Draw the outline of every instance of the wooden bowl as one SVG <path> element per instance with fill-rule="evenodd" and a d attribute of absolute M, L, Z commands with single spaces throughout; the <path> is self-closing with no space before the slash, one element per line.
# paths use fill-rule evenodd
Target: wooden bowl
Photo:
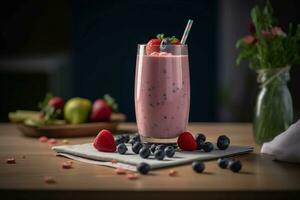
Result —
<path fill-rule="evenodd" d="M 105 129 L 109 130 L 114 131 L 120 123 L 125 121 L 126 120 L 126 116 L 124 114 L 120 113 L 113 113 L 111 116 L 111 120 L 107 122 L 94 122 L 79 124 L 73 124 L 55 125 L 51 125 L 33 126 L 21 124 L 17 124 L 17 128 L 21 131 L 23 135 L 30 137 L 38 137 L 42 136 L 59 138 L 76 137 L 93 136 L 97 135 L 100 130 Z"/>

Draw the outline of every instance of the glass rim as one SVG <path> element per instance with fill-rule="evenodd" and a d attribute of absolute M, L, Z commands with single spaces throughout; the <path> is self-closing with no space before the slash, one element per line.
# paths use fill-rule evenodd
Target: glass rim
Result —
<path fill-rule="evenodd" d="M 173 46 L 182 47 L 186 47 L 189 45 L 185 44 L 171 44 L 167 45 L 163 45 L 166 46 Z M 144 43 L 142 44 L 138 44 L 139 47 L 144 47 L 148 45 Z M 150 46 L 156 47 L 160 47 L 160 45 L 152 45 Z"/>

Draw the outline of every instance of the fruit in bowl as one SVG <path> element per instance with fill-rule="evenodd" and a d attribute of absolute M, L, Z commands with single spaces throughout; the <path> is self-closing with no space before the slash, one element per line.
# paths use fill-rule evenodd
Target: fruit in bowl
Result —
<path fill-rule="evenodd" d="M 66 104 L 64 108 L 64 117 L 68 123 L 75 124 L 83 123 L 88 121 L 88 117 L 92 107 L 92 104 L 90 100 L 84 98 L 76 97 L 74 98 L 72 98 L 66 102 Z"/>

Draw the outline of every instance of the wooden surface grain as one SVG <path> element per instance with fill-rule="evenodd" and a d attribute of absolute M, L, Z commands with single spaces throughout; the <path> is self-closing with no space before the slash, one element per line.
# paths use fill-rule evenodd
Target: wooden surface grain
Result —
<path fill-rule="evenodd" d="M 0 124 L 0 195 L 22 199 L 43 198 L 54 199 L 97 199 L 101 198 L 118 199 L 148 199 L 159 198 L 170 199 L 193 198 L 199 197 L 213 199 L 250 199 L 254 198 L 261 199 L 271 197 L 275 199 L 285 199 L 299 194 L 300 188 L 300 165 L 273 161 L 272 157 L 258 153 L 260 149 L 253 141 L 251 124 L 233 123 L 191 123 L 188 129 L 194 133 L 199 132 L 205 133 L 209 141 L 215 141 L 220 134 L 227 134 L 231 139 L 232 144 L 254 146 L 254 152 L 246 155 L 235 156 L 243 162 L 243 170 L 239 173 L 234 173 L 229 170 L 220 169 L 215 161 L 206 162 L 206 169 L 204 174 L 194 174 L 190 164 L 171 168 L 177 171 L 179 175 L 171 178 L 168 174 L 170 168 L 154 170 L 148 175 L 143 175 L 137 180 L 129 180 L 123 175 L 115 175 L 113 168 L 91 165 L 74 161 L 73 169 L 62 169 L 61 163 L 68 159 L 57 157 L 48 144 L 41 143 L 35 138 L 26 138 L 11 124 Z M 134 124 L 124 123 L 119 128 L 119 132 L 134 132 L 136 128 Z M 91 137 L 67 139 L 72 144 L 78 144 L 92 141 Z M 51 176 L 56 180 L 56 184 L 47 184 L 43 181 L 45 176 Z M 14 157 L 17 164 L 6 164 L 6 158 Z M 58 139 L 60 145 L 63 139 Z"/>

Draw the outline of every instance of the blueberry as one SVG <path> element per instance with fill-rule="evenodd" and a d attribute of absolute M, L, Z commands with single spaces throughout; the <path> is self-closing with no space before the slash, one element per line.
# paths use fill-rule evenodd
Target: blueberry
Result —
<path fill-rule="evenodd" d="M 130 136 L 127 134 L 123 134 L 122 136 L 124 143 L 128 143 L 130 139 Z"/>
<path fill-rule="evenodd" d="M 164 150 L 166 146 L 162 144 L 158 145 L 157 145 L 155 150 Z"/>
<path fill-rule="evenodd" d="M 229 160 L 228 162 L 228 159 L 223 158 L 219 158 L 217 161 L 218 164 L 220 168 L 225 169 L 227 168 Z"/>
<path fill-rule="evenodd" d="M 217 146 L 220 150 L 224 150 L 228 148 L 230 143 L 230 139 L 226 136 L 225 135 L 221 135 L 220 137 L 219 135 L 217 142 Z"/>
<path fill-rule="evenodd" d="M 204 134 L 200 133 L 196 134 L 196 140 L 197 144 L 201 144 L 205 142 L 206 140 L 206 136 Z"/>
<path fill-rule="evenodd" d="M 205 142 L 202 146 L 202 147 L 205 152 L 209 152 L 213 151 L 214 147 L 212 143 L 210 142 Z"/>
<path fill-rule="evenodd" d="M 200 161 L 195 161 L 192 163 L 192 167 L 194 171 L 198 173 L 202 173 L 204 171 L 205 167 L 204 163 Z"/>
<path fill-rule="evenodd" d="M 117 145 L 117 149 L 118 153 L 123 154 L 125 154 L 127 151 L 128 150 L 125 144 L 124 143 L 120 143 L 122 144 Z"/>
<path fill-rule="evenodd" d="M 140 157 L 144 158 L 148 158 L 149 157 L 151 153 L 149 148 L 146 146 L 145 146 L 141 148 L 139 152 Z"/>
<path fill-rule="evenodd" d="M 169 146 L 164 149 L 165 153 L 166 156 L 170 158 L 174 156 L 175 152 L 175 150 L 173 146 Z"/>
<path fill-rule="evenodd" d="M 152 144 L 150 147 L 150 150 L 153 154 L 155 152 L 156 148 L 156 144 Z"/>
<path fill-rule="evenodd" d="M 131 138 L 135 141 L 139 141 L 140 142 L 141 141 L 140 137 L 141 136 L 137 134 L 135 135 Z"/>
<path fill-rule="evenodd" d="M 123 143 L 124 143 L 124 138 L 120 135 L 118 135 L 115 139 L 116 146 L 117 145 Z"/>
<path fill-rule="evenodd" d="M 132 151 L 137 154 L 139 154 L 140 149 L 143 147 L 143 144 L 139 142 L 135 142 L 132 147 Z"/>
<path fill-rule="evenodd" d="M 229 166 L 230 170 L 236 173 L 240 171 L 242 167 L 242 163 L 238 160 L 234 160 L 229 162 Z"/>
<path fill-rule="evenodd" d="M 154 154 L 155 158 L 158 160 L 163 160 L 165 156 L 165 154 L 164 150 L 158 149 L 157 149 Z"/>
<path fill-rule="evenodd" d="M 164 38 L 161 42 L 160 47 L 160 51 L 164 52 L 168 52 L 170 49 L 169 50 L 171 43 L 170 39 L 166 38 Z"/>
<path fill-rule="evenodd" d="M 144 162 L 140 163 L 137 165 L 137 171 L 142 174 L 147 174 L 150 170 L 151 169 L 150 165 Z"/>

